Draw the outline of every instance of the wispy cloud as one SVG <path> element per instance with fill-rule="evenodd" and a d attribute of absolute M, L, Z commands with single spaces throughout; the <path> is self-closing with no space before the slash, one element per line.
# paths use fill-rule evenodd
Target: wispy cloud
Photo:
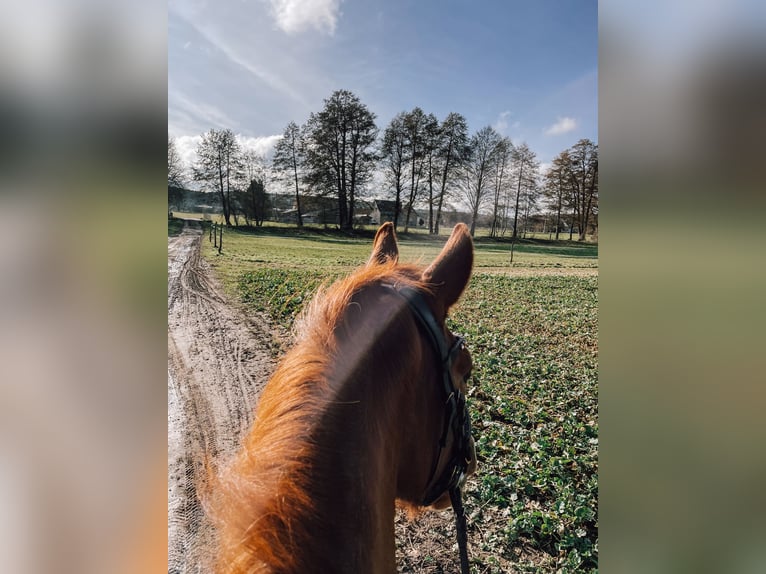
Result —
<path fill-rule="evenodd" d="M 301 93 L 282 79 L 281 75 L 272 71 L 261 65 L 257 65 L 250 59 L 245 57 L 230 43 L 225 41 L 212 29 L 201 23 L 195 21 L 184 15 L 180 15 L 208 43 L 218 50 L 228 59 L 248 72 L 258 80 L 264 83 L 270 88 L 306 106 L 306 100 Z"/>
<path fill-rule="evenodd" d="M 334 35 L 340 11 L 340 0 L 270 0 L 273 15 L 279 28 L 289 34 L 295 34 L 312 28 L 330 35 Z"/>
<path fill-rule="evenodd" d="M 224 112 L 215 106 L 201 101 L 192 99 L 185 94 L 175 89 L 171 86 L 168 91 L 168 101 L 189 120 L 195 124 L 202 126 L 207 126 L 225 128 L 233 128 L 237 123 Z"/>
<path fill-rule="evenodd" d="M 500 113 L 496 121 L 493 125 L 493 128 L 497 131 L 504 134 L 508 127 L 508 119 L 512 113 L 507 110 Z"/>
<path fill-rule="evenodd" d="M 566 117 L 559 117 L 557 122 L 544 130 L 545 135 L 561 135 L 572 131 L 577 128 L 577 122 L 574 118 Z"/>

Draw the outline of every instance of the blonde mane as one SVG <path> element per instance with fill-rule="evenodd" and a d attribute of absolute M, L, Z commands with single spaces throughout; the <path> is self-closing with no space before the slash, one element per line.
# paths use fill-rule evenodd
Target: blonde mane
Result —
<path fill-rule="evenodd" d="M 388 261 L 382 264 L 364 266 L 349 276 L 319 290 L 299 320 L 296 344 L 284 357 L 259 399 L 252 429 L 245 439 L 240 454 L 215 478 L 215 495 L 210 505 L 210 512 L 222 540 L 217 571 L 225 574 L 311 570 L 311 565 L 298 564 L 294 549 L 303 546 L 315 533 L 309 531 L 317 494 L 317 469 L 323 459 L 320 447 L 312 440 L 317 426 L 325 420 L 322 415 L 338 394 L 337 377 L 329 376 L 338 357 L 338 330 L 357 296 L 369 288 L 381 284 L 407 285 L 428 293 L 430 287 L 421 280 L 422 268 Z"/>

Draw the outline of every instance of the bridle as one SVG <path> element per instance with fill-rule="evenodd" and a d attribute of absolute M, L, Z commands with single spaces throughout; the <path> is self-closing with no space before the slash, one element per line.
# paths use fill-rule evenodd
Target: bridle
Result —
<path fill-rule="evenodd" d="M 436 353 L 438 358 L 446 410 L 442 432 L 438 442 L 439 452 L 433 464 L 421 504 L 427 507 L 437 500 L 443 493 L 448 491 L 456 517 L 457 533 L 462 573 L 468 574 L 467 539 L 465 515 L 462 503 L 460 488 L 471 460 L 470 443 L 471 433 L 470 418 L 467 409 L 465 397 L 458 387 L 453 384 L 452 371 L 453 361 L 465 345 L 464 338 L 457 336 L 452 345 L 448 345 L 447 341 L 423 295 L 411 287 L 389 285 L 384 285 L 393 290 L 405 299 L 417 323 L 425 333 Z M 446 448 L 448 436 L 451 431 L 453 436 L 453 446 L 451 456 L 447 464 L 440 474 L 436 474 Z"/>

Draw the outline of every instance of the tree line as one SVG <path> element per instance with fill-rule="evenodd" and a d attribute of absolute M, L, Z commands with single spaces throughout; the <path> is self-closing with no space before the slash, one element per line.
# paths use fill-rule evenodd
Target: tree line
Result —
<path fill-rule="evenodd" d="M 375 194 L 394 200 L 393 223 L 408 232 L 412 210 L 424 206 L 429 233 L 438 234 L 442 213 L 448 201 L 461 203 L 469 209 L 472 236 L 482 211 L 491 214 L 489 235 L 518 237 L 520 222 L 546 208 L 558 240 L 561 229 L 577 230 L 579 240 L 584 240 L 588 230 L 597 228 L 598 200 L 598 145 L 585 138 L 557 155 L 543 174 L 537 156 L 524 142 L 514 143 L 489 125 L 470 135 L 466 120 L 460 113 L 450 113 L 442 120 L 418 107 L 398 113 L 380 134 L 375 115 L 350 91 L 338 90 L 325 100 L 323 110 L 311 114 L 303 126 L 290 121 L 276 146 L 271 164 L 267 166 L 259 156 L 243 150 L 232 131 L 211 129 L 204 135 L 197 149 L 197 161 L 191 170 L 192 178 L 218 195 L 227 227 L 243 217 L 247 225 L 261 225 L 266 215 L 266 180 L 280 181 L 295 197 L 296 224 L 303 226 L 301 198 L 308 195 L 330 197 L 336 202 L 339 228 L 350 232 L 355 222 L 355 207 L 359 199 L 367 195 L 376 172 L 384 187 Z M 172 138 L 168 139 L 168 185 L 180 186 L 184 170 Z"/>

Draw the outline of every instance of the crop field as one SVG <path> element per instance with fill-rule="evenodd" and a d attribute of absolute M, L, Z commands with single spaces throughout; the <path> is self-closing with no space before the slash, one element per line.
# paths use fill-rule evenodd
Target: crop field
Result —
<path fill-rule="evenodd" d="M 598 569 L 598 412 L 597 408 L 598 248 L 594 244 L 523 242 L 516 244 L 513 267 L 509 263 L 510 244 L 482 238 L 477 241 L 473 279 L 451 315 L 448 327 L 465 337 L 475 363 L 468 398 L 479 461 L 478 473 L 469 479 L 465 489 L 472 567 L 474 572 L 590 572 Z M 372 235 L 352 239 L 329 232 L 309 231 L 299 234 L 275 228 L 248 231 L 225 230 L 221 256 L 203 234 L 202 254 L 210 263 L 230 297 L 244 304 L 244 308 L 266 312 L 274 322 L 289 330 L 293 320 L 319 284 L 344 275 L 368 259 Z M 400 237 L 400 259 L 425 264 L 433 259 L 446 240 L 414 234 Z M 413 565 L 407 572 L 424 571 Z"/>

